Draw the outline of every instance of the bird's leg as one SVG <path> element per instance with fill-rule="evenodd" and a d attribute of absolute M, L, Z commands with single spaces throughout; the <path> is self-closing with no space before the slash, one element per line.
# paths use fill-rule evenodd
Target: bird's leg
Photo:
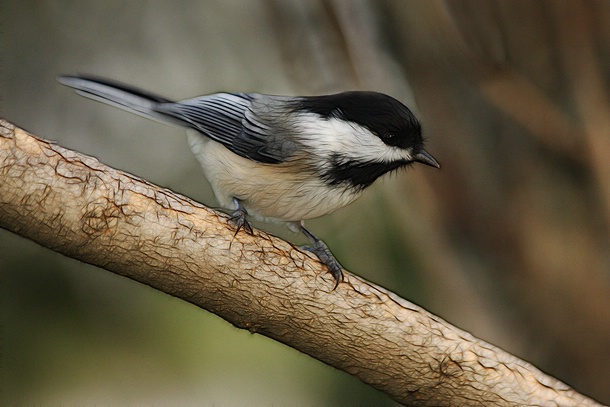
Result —
<path fill-rule="evenodd" d="M 297 225 L 298 229 L 309 239 L 313 246 L 303 246 L 302 248 L 315 254 L 320 260 L 324 264 L 328 267 L 328 270 L 336 281 L 334 289 L 342 282 L 344 277 L 342 267 L 331 252 L 326 244 L 305 228 L 302 222 Z"/>
<path fill-rule="evenodd" d="M 252 235 L 253 231 L 251 226 L 246 217 L 247 215 L 247 210 L 237 198 L 233 198 L 233 201 L 237 207 L 237 208 L 232 214 L 229 220 L 235 226 L 236 230 L 235 235 L 243 228 L 247 232 Z"/>

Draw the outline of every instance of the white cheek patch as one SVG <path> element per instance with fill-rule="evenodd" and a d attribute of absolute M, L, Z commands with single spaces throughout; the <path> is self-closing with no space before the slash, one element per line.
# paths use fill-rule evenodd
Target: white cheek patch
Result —
<path fill-rule="evenodd" d="M 409 161 L 413 158 L 410 150 L 386 145 L 380 138 L 364 127 L 354 123 L 335 118 L 322 119 L 316 114 L 307 113 L 301 116 L 299 126 L 302 132 L 302 143 L 322 157 L 326 157 L 330 155 L 339 154 L 349 160 L 369 162 L 393 162 L 405 160 Z"/>

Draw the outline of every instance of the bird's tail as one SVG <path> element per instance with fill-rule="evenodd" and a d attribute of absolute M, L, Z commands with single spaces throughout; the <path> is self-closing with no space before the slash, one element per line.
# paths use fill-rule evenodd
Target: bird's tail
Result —
<path fill-rule="evenodd" d="M 172 103 L 172 101 L 160 96 L 117 82 L 91 76 L 59 76 L 58 82 L 75 89 L 78 94 L 131 112 L 145 117 L 168 123 L 185 125 L 184 123 L 167 115 L 160 112 L 155 109 L 161 104 L 168 103 Z"/>

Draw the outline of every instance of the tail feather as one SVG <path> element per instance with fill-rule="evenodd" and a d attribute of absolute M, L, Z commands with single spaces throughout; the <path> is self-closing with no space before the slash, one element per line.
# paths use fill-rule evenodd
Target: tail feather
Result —
<path fill-rule="evenodd" d="M 185 125 L 183 122 L 157 111 L 156 108 L 159 104 L 166 103 L 173 103 L 172 101 L 163 97 L 117 82 L 91 76 L 60 76 L 57 80 L 61 83 L 74 89 L 79 94 L 88 98 L 102 102 L 134 113 L 149 118 L 168 123 Z"/>

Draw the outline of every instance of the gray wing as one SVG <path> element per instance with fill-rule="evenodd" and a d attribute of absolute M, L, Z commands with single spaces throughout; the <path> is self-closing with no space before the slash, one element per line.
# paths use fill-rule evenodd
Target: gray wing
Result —
<path fill-rule="evenodd" d="M 231 151 L 243 157 L 267 164 L 277 164 L 285 161 L 296 152 L 296 145 L 290 136 L 284 114 L 286 110 L 282 102 L 283 98 L 256 94 L 234 93 L 220 93 L 172 103 L 160 103 L 153 109 L 159 113 L 172 117 L 187 126 L 222 144 Z"/>

